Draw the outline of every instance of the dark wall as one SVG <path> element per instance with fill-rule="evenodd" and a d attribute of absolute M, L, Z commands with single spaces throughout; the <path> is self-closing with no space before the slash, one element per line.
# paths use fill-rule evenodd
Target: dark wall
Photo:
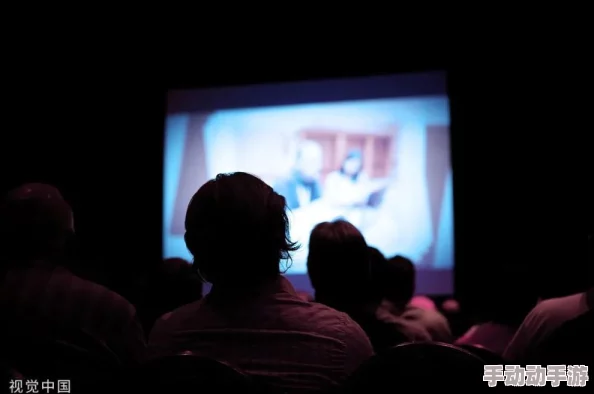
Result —
<path fill-rule="evenodd" d="M 26 91 L 18 90 L 14 95 L 22 97 L 7 104 L 2 147 L 2 191 L 6 190 L 24 182 L 47 182 L 57 185 L 74 208 L 75 224 L 86 271 L 98 276 L 104 282 L 113 270 L 125 273 L 127 279 L 142 267 L 160 258 L 162 152 L 162 131 L 164 108 L 160 85 L 122 88 L 121 86 L 93 84 L 77 89 L 68 84 L 54 85 L 41 83 Z"/>
<path fill-rule="evenodd" d="M 164 86 L 171 84 L 156 80 L 133 81 L 123 77 L 106 83 L 50 82 L 44 79 L 26 88 L 16 86 L 9 95 L 2 137 L 2 190 L 26 181 L 45 181 L 58 185 L 73 206 L 84 255 L 104 272 L 121 270 L 131 276 L 160 257 L 161 221 L 162 140 L 164 107 Z M 513 274 L 515 266 L 529 267 L 535 278 L 566 275 L 557 263 L 574 264 L 578 268 L 578 239 L 571 222 L 579 221 L 578 204 L 565 204 L 573 191 L 553 177 L 551 150 L 556 144 L 542 138 L 551 122 L 543 120 L 547 111 L 541 106 L 542 88 L 530 73 L 520 74 L 495 67 L 473 67 L 451 70 L 449 81 L 451 95 L 457 237 L 456 290 L 462 300 L 481 292 L 492 273 L 505 268 Z M 185 79 L 176 74 L 176 87 L 261 82 L 318 77 L 355 76 L 378 72 L 372 69 L 346 73 L 322 72 L 281 73 L 277 68 L 276 73 L 235 72 L 232 76 L 205 74 L 198 80 Z M 414 71 L 420 68 L 396 66 L 381 72 Z"/>
<path fill-rule="evenodd" d="M 511 68 L 495 62 L 472 66 L 456 72 L 450 80 L 452 87 L 452 118 L 455 189 L 455 212 L 457 228 L 457 252 L 456 289 L 467 306 L 479 311 L 485 303 L 504 302 L 514 296 L 499 297 L 501 293 L 509 293 L 514 286 L 506 286 L 509 277 L 514 284 L 520 279 L 541 296 L 559 296 L 579 291 L 588 286 L 588 268 L 585 257 L 586 245 L 583 225 L 589 216 L 586 187 L 588 177 L 575 161 L 583 159 L 583 152 L 576 144 L 576 136 L 567 124 L 567 114 L 575 111 L 565 107 L 565 95 L 558 90 L 556 79 L 562 75 L 546 69 L 546 64 L 534 64 L 524 61 L 524 65 Z"/>

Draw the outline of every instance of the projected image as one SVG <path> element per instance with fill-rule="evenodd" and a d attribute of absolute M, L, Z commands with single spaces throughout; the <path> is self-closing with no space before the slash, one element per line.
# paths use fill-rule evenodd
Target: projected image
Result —
<path fill-rule="evenodd" d="M 191 197 L 203 183 L 221 173 L 244 171 L 258 176 L 286 198 L 291 222 L 291 238 L 301 243 L 301 249 L 295 253 L 288 274 L 305 274 L 309 234 L 317 223 L 345 218 L 361 230 L 369 245 L 376 247 L 388 257 L 400 254 L 411 258 L 421 270 L 451 269 L 453 265 L 452 177 L 450 163 L 448 100 L 446 96 L 427 97 L 387 99 L 215 111 L 208 113 L 187 113 L 171 115 L 167 118 L 165 164 L 164 257 L 177 256 L 191 258 L 183 240 L 185 211 Z"/>

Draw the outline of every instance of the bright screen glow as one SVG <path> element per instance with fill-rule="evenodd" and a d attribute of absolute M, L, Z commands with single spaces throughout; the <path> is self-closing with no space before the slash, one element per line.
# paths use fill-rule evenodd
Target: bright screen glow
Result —
<path fill-rule="evenodd" d="M 185 211 L 190 198 L 203 183 L 221 173 L 244 171 L 258 176 L 286 198 L 290 209 L 291 237 L 303 246 L 295 254 L 287 274 L 299 290 L 310 291 L 306 265 L 309 233 L 317 223 L 344 218 L 360 229 L 369 245 L 376 247 L 387 256 L 404 255 L 413 260 L 417 267 L 417 291 L 427 294 L 447 294 L 452 292 L 453 246 L 453 197 L 450 159 L 449 108 L 443 73 L 432 73 L 351 80 L 219 89 L 170 92 L 165 134 L 164 209 L 163 248 L 165 257 L 192 258 L 183 241 Z"/>

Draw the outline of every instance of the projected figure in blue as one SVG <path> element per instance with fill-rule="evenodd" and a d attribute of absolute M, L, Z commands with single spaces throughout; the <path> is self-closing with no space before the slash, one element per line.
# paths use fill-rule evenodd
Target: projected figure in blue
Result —
<path fill-rule="evenodd" d="M 287 177 L 279 180 L 273 185 L 276 192 L 285 197 L 287 205 L 289 209 L 296 209 L 305 206 L 314 201 L 320 198 L 322 193 L 320 179 L 323 162 L 323 152 L 321 147 L 315 141 L 305 140 L 301 142 L 298 150 L 295 164 Z"/>

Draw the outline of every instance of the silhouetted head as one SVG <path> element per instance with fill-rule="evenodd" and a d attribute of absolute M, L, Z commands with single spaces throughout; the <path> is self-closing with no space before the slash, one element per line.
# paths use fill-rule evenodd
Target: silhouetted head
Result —
<path fill-rule="evenodd" d="M 275 277 L 280 274 L 279 261 L 290 259 L 290 252 L 297 250 L 297 244 L 290 241 L 285 199 L 257 177 L 243 172 L 237 172 L 230 174 L 221 174 L 204 184 L 191 199 L 187 211 L 185 221 L 185 243 L 194 257 L 194 266 L 206 280 L 214 284 L 249 284 Z"/>
<path fill-rule="evenodd" d="M 386 260 L 375 259 L 376 264 L 372 265 L 372 274 L 374 286 L 382 293 L 383 298 L 387 299 L 397 305 L 402 307 L 407 305 L 412 298 L 415 292 L 415 285 L 416 275 L 414 265 L 410 259 L 402 256 L 396 256 Z"/>
<path fill-rule="evenodd" d="M 364 296 L 369 289 L 369 281 L 370 277 L 368 248 L 365 239 L 359 230 L 349 222 L 342 220 L 331 222 L 323 222 L 314 227 L 311 233 L 309 241 L 309 252 L 307 260 L 308 274 L 316 294 L 316 299 L 323 302 L 324 299 L 346 300 L 358 298 Z"/>
<path fill-rule="evenodd" d="M 298 148 L 295 166 L 295 169 L 299 174 L 303 181 L 309 182 L 317 180 L 320 177 L 323 166 L 323 152 L 321 147 L 317 142 L 310 140 L 305 140 L 300 143 Z"/>
<path fill-rule="evenodd" d="M 41 259 L 54 260 L 62 257 L 68 241 L 74 233 L 74 227 L 72 210 L 55 187 L 45 184 L 34 183 L 21 186 L 9 192 L 0 205 L 0 242 L 4 243 L 0 248 L 0 252 L 10 260 L 24 260 Z"/>
<path fill-rule="evenodd" d="M 362 171 L 363 167 L 363 162 L 362 153 L 358 150 L 353 150 L 348 153 L 343 162 L 340 171 L 343 174 L 355 180 L 356 180 Z"/>

